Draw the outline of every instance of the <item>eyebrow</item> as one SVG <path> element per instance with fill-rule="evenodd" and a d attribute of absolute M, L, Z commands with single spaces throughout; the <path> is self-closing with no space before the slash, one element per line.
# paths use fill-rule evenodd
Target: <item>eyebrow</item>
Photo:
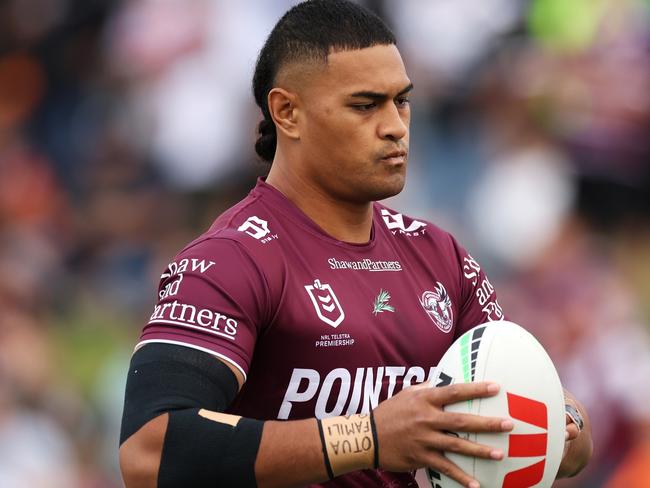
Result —
<path fill-rule="evenodd" d="M 356 98 L 366 98 L 378 101 L 386 100 L 389 94 L 370 91 L 359 91 L 361 92 L 356 92 L 350 95 L 351 97 Z M 413 83 L 411 83 L 399 92 L 396 97 L 403 95 L 411 91 L 414 87 Z"/>

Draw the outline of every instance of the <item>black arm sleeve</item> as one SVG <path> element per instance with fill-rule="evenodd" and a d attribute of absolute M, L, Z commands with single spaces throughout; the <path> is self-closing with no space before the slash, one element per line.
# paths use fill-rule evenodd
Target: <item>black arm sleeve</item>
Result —
<path fill-rule="evenodd" d="M 229 368 L 219 360 L 209 354 L 187 347 L 161 343 L 152 343 L 144 346 L 133 354 L 128 374 L 120 438 L 120 445 L 150 420 L 165 412 L 191 408 L 201 408 L 222 412 L 228 407 L 237 394 L 238 386 L 235 376 Z"/>
<path fill-rule="evenodd" d="M 183 486 L 202 487 L 226 486 L 231 487 L 256 487 L 254 466 L 262 434 L 263 422 L 242 418 L 235 426 L 210 420 L 198 415 L 201 409 L 223 412 L 236 396 L 238 388 L 235 376 L 227 366 L 209 354 L 181 346 L 156 343 L 145 345 L 133 355 L 128 375 L 120 440 L 120 445 L 150 420 L 165 412 L 170 414 L 165 436 L 158 475 L 158 488 Z"/>

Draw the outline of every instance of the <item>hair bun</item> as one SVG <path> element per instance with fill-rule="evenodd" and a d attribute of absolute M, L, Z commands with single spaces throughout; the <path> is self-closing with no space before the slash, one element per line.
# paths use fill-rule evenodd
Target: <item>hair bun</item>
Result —
<path fill-rule="evenodd" d="M 276 136 L 276 130 L 275 123 L 271 120 L 264 118 L 259 124 L 258 128 L 258 132 L 262 137 L 271 135 Z"/>
<path fill-rule="evenodd" d="M 273 121 L 265 118 L 258 124 L 258 132 L 260 136 L 255 143 L 255 149 L 257 154 L 264 160 L 268 162 L 272 162 L 275 154 L 277 143 L 277 134 L 275 125 Z"/>

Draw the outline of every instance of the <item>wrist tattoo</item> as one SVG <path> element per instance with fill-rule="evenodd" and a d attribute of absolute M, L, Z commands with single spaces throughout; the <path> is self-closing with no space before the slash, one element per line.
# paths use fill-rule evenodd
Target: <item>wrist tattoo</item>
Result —
<path fill-rule="evenodd" d="M 324 459 L 327 471 L 330 479 L 353 470 L 378 467 L 378 451 L 376 429 L 374 425 L 373 413 L 334 417 L 318 420 L 319 431 L 323 448 Z"/>

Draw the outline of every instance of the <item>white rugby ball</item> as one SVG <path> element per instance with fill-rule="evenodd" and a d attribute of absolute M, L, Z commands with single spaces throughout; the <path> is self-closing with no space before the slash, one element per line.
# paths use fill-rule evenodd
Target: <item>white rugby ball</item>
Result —
<path fill-rule="evenodd" d="M 479 481 L 482 488 L 504 488 L 551 487 L 560 464 L 565 442 L 565 418 L 563 389 L 554 365 L 545 350 L 533 336 L 519 325 L 506 321 L 495 321 L 475 327 L 458 338 L 446 352 L 439 363 L 433 386 L 442 386 L 446 384 L 491 381 L 498 383 L 501 388 L 496 396 L 453 404 L 445 406 L 444 410 L 513 419 L 514 429 L 507 433 L 460 433 L 454 434 L 478 443 L 502 449 L 505 457 L 499 461 L 470 457 L 447 452 L 445 455 L 467 473 Z M 453 480 L 431 469 L 421 469 L 415 474 L 420 488 L 454 488 L 463 486 Z"/>

